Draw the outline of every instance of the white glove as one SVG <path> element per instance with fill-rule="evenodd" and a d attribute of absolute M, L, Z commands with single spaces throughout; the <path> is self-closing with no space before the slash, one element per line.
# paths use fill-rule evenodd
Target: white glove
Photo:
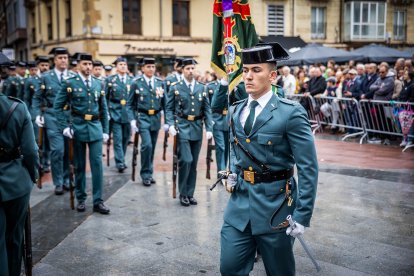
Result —
<path fill-rule="evenodd" d="M 73 138 L 73 135 L 74 133 L 72 129 L 68 127 L 66 127 L 63 131 L 63 135 L 71 139 Z"/>
<path fill-rule="evenodd" d="M 175 126 L 170 126 L 168 131 L 169 133 L 169 135 L 174 136 L 178 133 L 177 132 L 175 128 Z"/>
<path fill-rule="evenodd" d="M 237 175 L 236 173 L 232 173 L 228 175 L 227 182 L 227 186 L 233 187 L 236 186 L 237 182 Z"/>
<path fill-rule="evenodd" d="M 103 133 L 103 142 L 106 143 L 109 139 L 109 135 L 107 133 Z"/>
<path fill-rule="evenodd" d="M 169 125 L 168 124 L 164 124 L 163 127 L 163 128 L 165 132 L 169 131 Z"/>
<path fill-rule="evenodd" d="M 292 226 L 294 227 L 290 226 L 289 226 L 286 231 L 286 234 L 291 236 L 296 237 L 300 235 L 304 234 L 305 228 L 305 227 L 297 222 L 294 222 L 296 223 Z"/>
<path fill-rule="evenodd" d="M 139 131 L 139 130 L 136 124 L 136 120 L 132 120 L 130 123 L 132 132 L 134 132 L 134 133 Z"/>
<path fill-rule="evenodd" d="M 213 138 L 213 136 L 212 132 L 208 131 L 206 133 L 206 139 L 209 140 L 212 138 Z"/>
<path fill-rule="evenodd" d="M 43 116 L 37 115 L 39 116 L 36 116 L 35 122 L 38 126 L 39 127 L 43 127 L 44 125 L 44 120 Z"/>
<path fill-rule="evenodd" d="M 229 84 L 228 81 L 223 78 L 220 80 L 220 84 L 224 86 L 227 86 Z"/>

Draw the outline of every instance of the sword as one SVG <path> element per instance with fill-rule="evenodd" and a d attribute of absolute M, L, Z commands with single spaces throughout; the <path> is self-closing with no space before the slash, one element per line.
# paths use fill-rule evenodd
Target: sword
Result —
<path fill-rule="evenodd" d="M 321 269 L 315 258 L 313 256 L 309 248 L 301 235 L 298 235 L 297 237 L 308 256 L 311 260 L 315 267 L 318 273 Z M 292 215 L 288 215 L 286 219 L 289 223 L 290 227 L 292 228 L 292 230 L 296 228 L 296 225 L 291 216 Z"/>

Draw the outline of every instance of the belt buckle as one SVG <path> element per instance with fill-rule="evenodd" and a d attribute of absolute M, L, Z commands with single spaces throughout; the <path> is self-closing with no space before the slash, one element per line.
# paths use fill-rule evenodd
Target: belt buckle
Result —
<path fill-rule="evenodd" d="M 188 115 L 187 118 L 187 120 L 192 121 L 196 120 L 195 119 L 195 115 Z"/>
<path fill-rule="evenodd" d="M 120 104 L 124 106 L 125 104 L 126 106 L 126 100 L 124 99 L 123 98 L 120 102 Z"/>
<path fill-rule="evenodd" d="M 89 114 L 85 114 L 84 116 L 84 120 L 89 121 L 91 121 L 93 117 L 93 115 Z"/>
<path fill-rule="evenodd" d="M 148 115 L 154 115 L 155 114 L 155 110 L 154 109 L 150 109 L 149 111 L 148 109 Z"/>
<path fill-rule="evenodd" d="M 252 184 L 254 184 L 254 177 L 255 173 L 252 171 L 248 171 L 244 170 L 244 180 L 250 182 Z"/>
<path fill-rule="evenodd" d="M 222 113 L 222 115 L 227 115 L 228 112 L 225 108 Z"/>

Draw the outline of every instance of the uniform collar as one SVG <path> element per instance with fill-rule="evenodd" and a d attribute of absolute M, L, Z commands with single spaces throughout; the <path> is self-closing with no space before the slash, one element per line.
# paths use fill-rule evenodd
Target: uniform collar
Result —
<path fill-rule="evenodd" d="M 58 76 L 59 80 L 61 75 L 63 72 L 63 76 L 68 76 L 68 71 L 66 68 L 64 71 L 60 71 L 55 68 L 54 69 L 55 74 Z"/>
<path fill-rule="evenodd" d="M 149 78 L 144 74 L 143 73 L 143 77 L 147 84 L 148 84 L 150 81 L 152 85 L 154 82 L 154 76 L 151 78 Z"/>
<path fill-rule="evenodd" d="M 85 83 L 86 78 L 80 73 L 78 74 L 85 85 L 86 85 L 86 81 Z M 87 79 L 88 79 L 89 85 L 90 86 L 91 86 L 92 80 L 92 78 L 90 74 Z"/>
<path fill-rule="evenodd" d="M 187 86 L 188 87 L 190 83 L 191 82 L 188 82 L 186 78 L 183 77 L 183 80 L 184 82 Z M 192 89 L 194 89 L 195 85 L 195 79 L 193 79 L 191 83 Z"/>
<path fill-rule="evenodd" d="M 256 100 L 261 107 L 262 108 L 264 108 L 267 104 L 271 98 L 273 94 L 272 90 L 270 90 L 258 99 Z M 251 105 L 250 104 L 254 99 L 249 94 L 248 99 L 247 106 Z"/>

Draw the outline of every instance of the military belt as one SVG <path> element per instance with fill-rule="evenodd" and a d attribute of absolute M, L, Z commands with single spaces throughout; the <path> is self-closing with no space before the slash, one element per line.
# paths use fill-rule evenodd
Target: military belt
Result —
<path fill-rule="evenodd" d="M 126 105 L 126 100 L 124 99 L 121 100 L 117 99 L 112 99 L 111 97 L 110 102 L 117 103 L 122 105 Z"/>
<path fill-rule="evenodd" d="M 161 111 L 159 110 L 151 109 L 147 110 L 142 108 L 138 108 L 138 112 L 147 114 L 148 115 L 152 116 L 157 114 Z"/>
<path fill-rule="evenodd" d="M 20 149 L 18 148 L 12 149 L 10 150 L 3 148 L 0 147 L 0 163 L 10 162 L 11 161 L 20 158 L 21 154 Z"/>
<path fill-rule="evenodd" d="M 86 114 L 82 114 L 77 112 L 73 110 L 72 111 L 72 116 L 83 118 L 86 121 L 90 121 L 99 120 L 100 118 L 100 116 L 98 115 Z"/>
<path fill-rule="evenodd" d="M 202 115 L 197 116 L 193 115 L 188 115 L 184 114 L 180 113 L 182 114 L 178 114 L 178 116 L 189 121 L 195 121 L 203 119 L 205 117 Z"/>
<path fill-rule="evenodd" d="M 264 172 L 265 173 L 259 173 L 251 170 L 247 170 L 240 168 L 243 172 L 243 179 L 253 185 L 257 183 L 267 183 L 291 178 L 294 174 L 294 168 L 284 170 Z"/>
<path fill-rule="evenodd" d="M 225 116 L 227 115 L 228 111 L 227 109 L 219 110 L 221 109 L 213 109 L 212 112 L 215 113 Z"/>

